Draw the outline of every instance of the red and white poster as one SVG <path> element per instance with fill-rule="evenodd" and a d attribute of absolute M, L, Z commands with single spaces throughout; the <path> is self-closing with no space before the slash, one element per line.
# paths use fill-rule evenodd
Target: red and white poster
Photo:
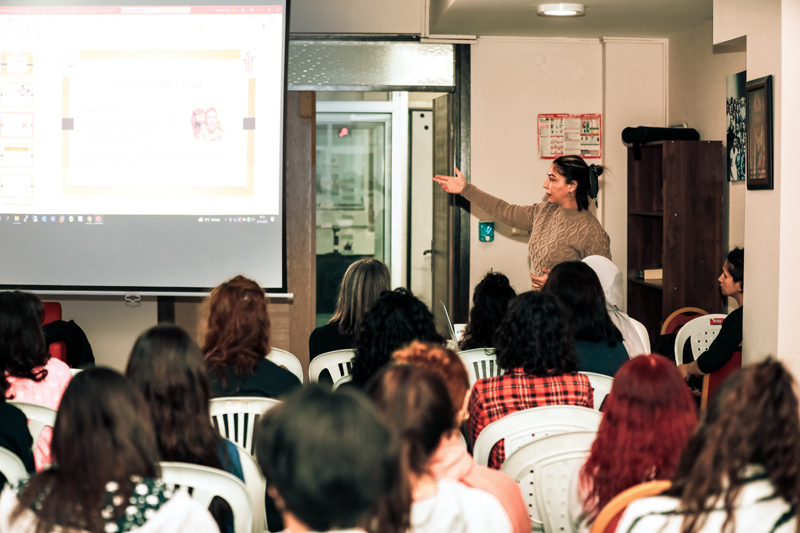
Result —
<path fill-rule="evenodd" d="M 539 158 L 544 159 L 554 159 L 563 155 L 578 155 L 586 159 L 596 159 L 602 157 L 601 114 L 538 114 L 538 140 Z"/>

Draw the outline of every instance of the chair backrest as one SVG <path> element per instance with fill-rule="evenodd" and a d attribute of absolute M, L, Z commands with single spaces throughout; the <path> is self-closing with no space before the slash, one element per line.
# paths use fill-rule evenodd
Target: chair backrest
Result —
<path fill-rule="evenodd" d="M 33 439 L 32 449 L 35 451 L 37 441 L 41 433 L 45 427 L 54 427 L 57 415 L 57 411 L 50 408 L 34 404 L 18 401 L 10 400 L 7 402 L 19 408 L 24 413 L 28 420 L 28 427 Z"/>
<path fill-rule="evenodd" d="M 351 361 L 355 356 L 355 350 L 349 349 L 342 349 L 321 354 L 313 358 L 309 364 L 309 381 L 315 383 L 319 381 L 319 378 L 324 369 L 328 371 L 334 384 L 341 378 L 350 374 L 352 367 Z"/>
<path fill-rule="evenodd" d="M 503 373 L 497 364 L 496 359 L 496 354 L 494 348 L 487 347 L 474 349 L 458 352 L 458 355 L 466 367 L 469 376 L 470 388 L 479 379 L 498 376 Z"/>
<path fill-rule="evenodd" d="M 238 452 L 244 478 L 244 483 L 248 493 L 252 509 L 253 521 L 253 531 L 261 533 L 265 531 L 269 531 L 265 507 L 266 480 L 254 457 L 248 453 L 248 451 L 237 445 L 236 447 Z"/>
<path fill-rule="evenodd" d="M 476 463 L 486 466 L 492 449 L 500 440 L 504 440 L 505 456 L 509 457 L 513 452 L 532 441 L 551 435 L 575 431 L 597 431 L 603 416 L 600 412 L 584 407 L 565 405 L 537 407 L 515 412 L 487 425 L 478 436 L 473 447 L 473 456 Z"/>
<path fill-rule="evenodd" d="M 543 527 L 545 533 L 572 531 L 568 506 L 570 483 L 574 470 L 584 463 L 590 452 L 591 446 L 596 436 L 596 431 L 576 431 L 543 437 L 527 444 L 508 456 L 501 470 L 511 476 L 520 486 L 535 531 Z"/>
<path fill-rule="evenodd" d="M 593 389 L 594 410 L 599 411 L 605 399 L 608 395 L 613 385 L 614 380 L 615 379 L 609 376 L 592 372 L 579 372 L 588 377 Z"/>
<path fill-rule="evenodd" d="M 228 503 L 233 513 L 234 527 L 234 533 L 251 533 L 253 526 L 253 514 L 249 496 L 244 483 L 236 477 L 229 473 L 218 469 L 191 464 L 175 462 L 161 462 L 162 478 L 167 484 L 180 488 L 190 489 L 191 497 L 200 504 L 207 508 L 214 497 L 220 497 Z"/>
<path fill-rule="evenodd" d="M 349 375 L 344 376 L 336 381 L 335 381 L 333 385 L 332 390 L 335 390 L 345 383 L 351 382 L 353 378 L 352 374 L 347 374 Z"/>
<path fill-rule="evenodd" d="M 298 358 L 287 351 L 276 348 L 272 348 L 270 353 L 265 357 L 274 363 L 285 368 L 298 377 L 301 383 L 305 383 L 302 364 Z"/>
<path fill-rule="evenodd" d="M 676 310 L 667 317 L 662 324 L 660 334 L 662 335 L 676 333 L 676 331 L 688 322 L 696 317 L 709 314 L 708 312 L 702 309 L 695 307 L 684 307 Z"/>
<path fill-rule="evenodd" d="M 678 331 L 675 342 L 674 349 L 675 360 L 678 365 L 683 364 L 683 351 L 686 341 L 691 340 L 691 351 L 694 361 L 707 350 L 718 334 L 723 322 L 727 315 L 723 314 L 708 314 L 697 317 L 688 322 Z"/>
<path fill-rule="evenodd" d="M 70 371 L 73 377 L 75 376 L 83 370 L 84 369 L 78 368 L 70 368 Z"/>
<path fill-rule="evenodd" d="M 223 397 L 210 400 L 209 407 L 212 423 L 222 436 L 242 447 L 252 455 L 254 454 L 254 446 L 253 437 L 255 427 L 261 415 L 269 409 L 281 403 L 280 401 L 268 398 L 256 397 Z"/>
<path fill-rule="evenodd" d="M 22 460 L 15 454 L 6 448 L 0 447 L 0 471 L 6 478 L 9 485 L 15 485 L 28 478 L 28 473 Z"/>
<path fill-rule="evenodd" d="M 600 511 L 591 526 L 590 533 L 611 533 L 615 531 L 618 520 L 626 508 L 634 501 L 641 498 L 652 496 L 659 494 L 671 487 L 671 482 L 666 480 L 648 482 L 636 485 L 624 491 L 615 497 L 604 506 Z M 613 529 L 608 530 L 609 526 L 613 524 Z"/>
<path fill-rule="evenodd" d="M 730 375 L 742 367 L 742 353 L 740 345 L 733 353 L 730 359 L 718 370 L 705 375 L 703 379 L 703 387 L 701 397 L 701 411 L 705 411 L 718 386 Z"/>
<path fill-rule="evenodd" d="M 645 351 L 644 354 L 649 354 L 651 351 L 651 345 L 649 335 L 649 333 L 646 328 L 642 323 L 635 319 L 628 317 L 639 335 L 643 347 Z"/>

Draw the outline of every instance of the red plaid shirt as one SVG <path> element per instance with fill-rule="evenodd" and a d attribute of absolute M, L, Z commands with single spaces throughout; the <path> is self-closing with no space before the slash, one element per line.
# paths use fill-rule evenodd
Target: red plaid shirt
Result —
<path fill-rule="evenodd" d="M 548 405 L 572 405 L 593 408 L 593 390 L 587 376 L 577 373 L 543 377 L 532 376 L 525 373 L 522 368 L 513 368 L 501 376 L 477 380 L 469 400 L 469 418 L 467 422 L 467 431 L 472 445 L 482 430 L 490 423 L 516 411 Z M 499 469 L 505 460 L 503 440 L 492 448 L 489 460 L 489 467 Z"/>

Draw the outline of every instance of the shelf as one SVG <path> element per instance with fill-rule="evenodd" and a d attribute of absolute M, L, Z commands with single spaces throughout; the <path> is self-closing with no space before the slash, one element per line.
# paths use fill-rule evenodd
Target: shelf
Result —
<path fill-rule="evenodd" d="M 634 211 L 629 211 L 628 213 L 629 215 L 633 215 L 645 217 L 658 218 L 663 218 L 663 212 L 656 212 Z"/>
<path fill-rule="evenodd" d="M 628 281 L 631 283 L 642 286 L 659 290 L 662 290 L 663 280 L 647 280 L 647 281 L 637 278 L 633 277 L 629 277 Z"/>

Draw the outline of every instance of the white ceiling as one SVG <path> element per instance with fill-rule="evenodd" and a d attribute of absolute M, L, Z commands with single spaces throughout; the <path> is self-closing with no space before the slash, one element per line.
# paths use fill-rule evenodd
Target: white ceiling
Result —
<path fill-rule="evenodd" d="M 667 37 L 698 26 L 712 19 L 712 0 L 583 0 L 587 12 L 583 17 L 565 18 L 541 17 L 536 14 L 536 5 L 549 2 L 545 0 L 430 0 L 431 14 L 430 34 L 449 35 L 593 38 L 606 37 Z"/>

